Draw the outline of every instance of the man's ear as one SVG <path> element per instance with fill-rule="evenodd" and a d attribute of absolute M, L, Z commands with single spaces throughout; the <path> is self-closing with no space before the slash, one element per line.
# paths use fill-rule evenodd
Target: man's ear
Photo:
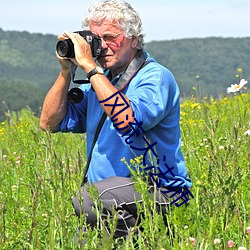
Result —
<path fill-rule="evenodd" d="M 131 47 L 134 48 L 136 48 L 138 41 L 138 37 L 132 37 Z"/>

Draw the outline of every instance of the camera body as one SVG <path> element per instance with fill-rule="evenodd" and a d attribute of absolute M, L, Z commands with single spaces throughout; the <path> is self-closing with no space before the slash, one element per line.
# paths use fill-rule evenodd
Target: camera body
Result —
<path fill-rule="evenodd" d="M 91 48 L 92 56 L 97 58 L 100 54 L 102 50 L 102 44 L 101 39 L 95 36 L 92 32 L 88 30 L 83 30 L 85 31 L 79 31 L 73 32 L 80 34 L 87 42 L 90 46 Z M 70 58 L 74 58 L 75 57 L 74 46 L 73 41 L 72 43 L 71 39 L 67 39 L 58 41 L 56 46 L 56 50 L 59 56 L 64 57 Z"/>

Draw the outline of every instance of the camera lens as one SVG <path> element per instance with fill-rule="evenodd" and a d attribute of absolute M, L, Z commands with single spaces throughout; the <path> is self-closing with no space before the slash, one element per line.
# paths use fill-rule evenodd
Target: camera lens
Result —
<path fill-rule="evenodd" d="M 69 39 L 65 39 L 67 40 L 58 41 L 56 48 L 56 50 L 59 56 L 64 57 L 73 58 L 74 56 L 74 46 L 71 40 Z"/>
<path fill-rule="evenodd" d="M 83 91 L 81 89 L 77 88 L 73 88 L 69 90 L 68 95 L 68 100 L 73 103 L 79 103 L 83 100 L 84 96 Z"/>

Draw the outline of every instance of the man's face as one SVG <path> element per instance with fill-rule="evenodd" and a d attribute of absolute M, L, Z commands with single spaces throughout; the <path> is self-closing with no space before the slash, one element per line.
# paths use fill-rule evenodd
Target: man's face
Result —
<path fill-rule="evenodd" d="M 122 30 L 116 25 L 104 21 L 101 25 L 90 21 L 90 29 L 92 33 L 101 38 L 103 51 L 101 55 L 98 59 L 98 62 L 105 68 L 118 73 L 125 69 L 129 63 L 133 58 L 135 54 L 136 49 L 137 39 L 130 39 L 126 37 L 123 30 Z"/>

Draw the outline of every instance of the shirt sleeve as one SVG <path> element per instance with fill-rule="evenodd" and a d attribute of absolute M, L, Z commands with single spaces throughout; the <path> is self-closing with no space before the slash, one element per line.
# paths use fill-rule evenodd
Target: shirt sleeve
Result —
<path fill-rule="evenodd" d="M 88 96 L 88 92 L 87 88 L 79 87 L 83 92 L 83 98 L 80 103 L 75 103 L 68 101 L 67 104 L 67 110 L 66 114 L 64 118 L 58 126 L 57 128 L 57 132 L 65 132 L 82 133 L 86 132 L 86 122 L 87 110 Z"/>
<path fill-rule="evenodd" d="M 177 109 L 179 104 L 179 97 L 180 93 L 176 82 L 173 75 L 169 70 L 162 66 L 157 63 L 152 62 L 142 69 L 139 76 L 139 80 L 137 79 L 138 83 L 134 86 L 133 90 L 128 93 L 128 97 L 131 105 L 134 112 L 134 116 L 137 120 L 142 122 L 142 126 L 144 130 L 148 130 L 156 126 L 162 119 L 171 114 L 172 111 Z"/>

